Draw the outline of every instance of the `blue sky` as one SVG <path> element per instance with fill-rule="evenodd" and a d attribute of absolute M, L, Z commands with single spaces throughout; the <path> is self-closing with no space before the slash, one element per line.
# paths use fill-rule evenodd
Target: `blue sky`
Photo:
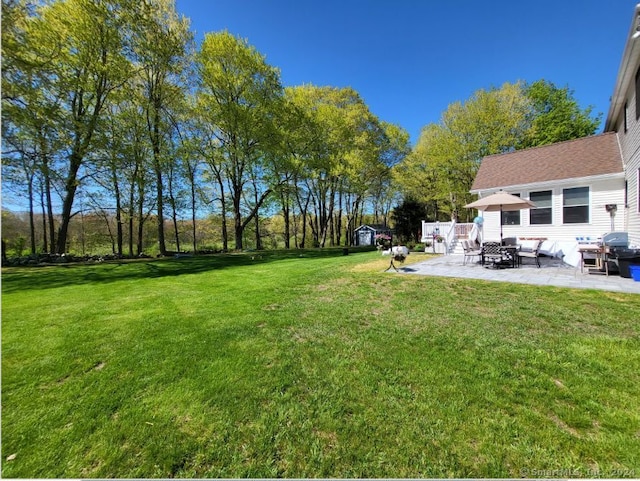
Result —
<path fill-rule="evenodd" d="M 225 0 L 175 0 L 178 11 L 190 18 L 199 43 L 205 33 L 226 30 L 245 39 L 266 57 L 267 63 L 280 69 L 283 84 L 287 86 L 308 83 L 322 86 L 351 87 L 358 91 L 373 113 L 382 120 L 398 124 L 407 129 L 414 144 L 423 126 L 438 121 L 450 103 L 467 100 L 476 90 L 522 80 L 530 82 L 544 78 L 560 87 L 569 86 L 582 109 L 592 104 L 595 113 L 602 112 L 604 123 L 628 32 L 636 0 L 497 0 Z"/>

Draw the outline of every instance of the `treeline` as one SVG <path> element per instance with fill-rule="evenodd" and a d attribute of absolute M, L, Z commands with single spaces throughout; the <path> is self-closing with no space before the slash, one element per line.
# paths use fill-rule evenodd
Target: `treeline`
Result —
<path fill-rule="evenodd" d="M 353 244 L 353 230 L 363 222 L 394 223 L 398 231 L 416 233 L 421 219 L 465 218 L 472 213 L 460 208 L 471 200 L 469 190 L 483 156 L 594 134 L 600 120 L 578 106 L 572 91 L 542 80 L 533 83 L 517 82 L 476 92 L 468 101 L 451 104 L 438 123 L 425 126 L 416 147 L 411 148 L 406 130 L 377 118 L 354 89 L 307 85 L 283 87 L 278 69 L 245 40 L 225 31 L 207 34 L 197 47 L 187 19 L 177 13 L 173 0 L 56 0 L 50 1 L 2 0 L 2 183 L 4 197 L 19 197 L 28 212 L 28 250 L 64 254 L 70 247 L 70 231 L 77 228 L 78 220 L 92 216 L 109 224 L 114 254 L 134 256 L 150 249 L 164 255 L 173 249 L 198 251 L 205 219 L 217 219 L 221 249 L 263 248 L 264 228 L 277 224 L 284 248 Z"/>
<path fill-rule="evenodd" d="M 220 221 L 222 249 L 244 249 L 245 231 L 254 230 L 255 248 L 262 249 L 261 218 L 281 215 L 285 247 L 321 246 L 352 243 L 352 232 L 367 210 L 384 219 L 392 204 L 391 168 L 409 152 L 409 135 L 401 128 L 378 119 L 353 89 L 306 85 L 283 88 L 277 69 L 244 40 L 226 32 L 208 33 L 196 50 L 188 20 L 177 13 L 171 0 L 64 0 L 34 4 L 25 0 L 3 0 L 2 37 L 3 63 L 2 89 L 3 187 L 23 197 L 30 213 L 30 250 L 45 248 L 36 244 L 35 225 L 44 222 L 47 251 L 54 253 L 66 252 L 71 221 L 91 207 L 95 216 L 113 216 L 116 254 L 140 254 L 147 224 L 153 221 L 159 254 L 167 254 L 168 226 L 179 233 L 188 218 L 192 249 L 197 251 L 198 219 L 214 213 Z"/>
<path fill-rule="evenodd" d="M 106 212 L 99 213 L 87 208 L 86 213 L 75 216 L 69 226 L 65 253 L 79 256 L 112 254 L 117 255 L 116 221 L 114 216 Z M 194 230 L 190 220 L 178 220 L 175 225 L 171 221 L 165 220 L 165 229 L 167 234 L 166 245 L 168 250 L 173 253 L 183 252 L 212 253 L 223 252 L 221 227 L 222 221 L 218 215 L 212 214 L 197 220 L 197 229 Z M 30 218 L 29 213 L 2 211 L 3 246 L 5 255 L 9 257 L 21 257 L 34 253 L 31 247 Z M 154 214 L 139 232 L 136 225 L 132 237 L 127 226 L 123 228 L 126 241 L 123 257 L 153 256 L 158 255 L 156 221 Z M 260 244 L 265 249 L 283 249 L 285 244 L 283 215 L 260 218 Z M 48 253 L 48 232 L 45 215 L 35 213 L 34 218 L 33 238 L 37 253 Z M 292 225 L 290 244 L 292 248 L 300 248 L 300 219 L 296 217 Z M 243 242 L 246 248 L 255 249 L 258 243 L 253 228 L 245 231 Z M 363 223 L 375 222 L 371 216 L 365 216 Z M 192 238 L 195 231 L 196 239 Z"/>

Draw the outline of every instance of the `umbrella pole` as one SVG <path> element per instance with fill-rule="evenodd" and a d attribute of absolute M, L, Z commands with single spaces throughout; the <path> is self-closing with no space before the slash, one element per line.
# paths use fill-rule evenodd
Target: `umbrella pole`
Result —
<path fill-rule="evenodd" d="M 503 221 L 503 216 L 502 203 L 500 206 L 500 216 L 499 220 L 500 224 L 500 244 L 502 247 L 503 243 L 503 226 L 502 219 Z"/>

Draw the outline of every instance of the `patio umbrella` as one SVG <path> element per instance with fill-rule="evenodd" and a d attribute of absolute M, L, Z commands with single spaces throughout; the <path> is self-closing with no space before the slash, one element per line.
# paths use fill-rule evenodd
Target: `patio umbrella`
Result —
<path fill-rule="evenodd" d="M 486 211 L 491 212 L 500 212 L 500 235 L 501 243 L 503 238 L 502 219 L 502 211 L 513 211 L 536 207 L 534 203 L 530 201 L 508 193 L 502 190 L 478 200 L 464 206 L 467 208 L 474 208 L 484 212 Z"/>

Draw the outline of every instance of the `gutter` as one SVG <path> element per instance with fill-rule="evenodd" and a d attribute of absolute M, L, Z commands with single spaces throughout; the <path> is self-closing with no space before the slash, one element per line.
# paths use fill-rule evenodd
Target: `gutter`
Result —
<path fill-rule="evenodd" d="M 513 191 L 523 190 L 528 191 L 535 189 L 549 190 L 555 187 L 565 185 L 588 184 L 598 181 L 625 179 L 625 171 L 619 172 L 592 176 L 571 178 L 554 180 L 534 183 L 491 187 L 479 189 L 473 189 L 469 191 L 472 194 L 481 194 L 485 193 L 490 194 L 498 190 Z"/>

